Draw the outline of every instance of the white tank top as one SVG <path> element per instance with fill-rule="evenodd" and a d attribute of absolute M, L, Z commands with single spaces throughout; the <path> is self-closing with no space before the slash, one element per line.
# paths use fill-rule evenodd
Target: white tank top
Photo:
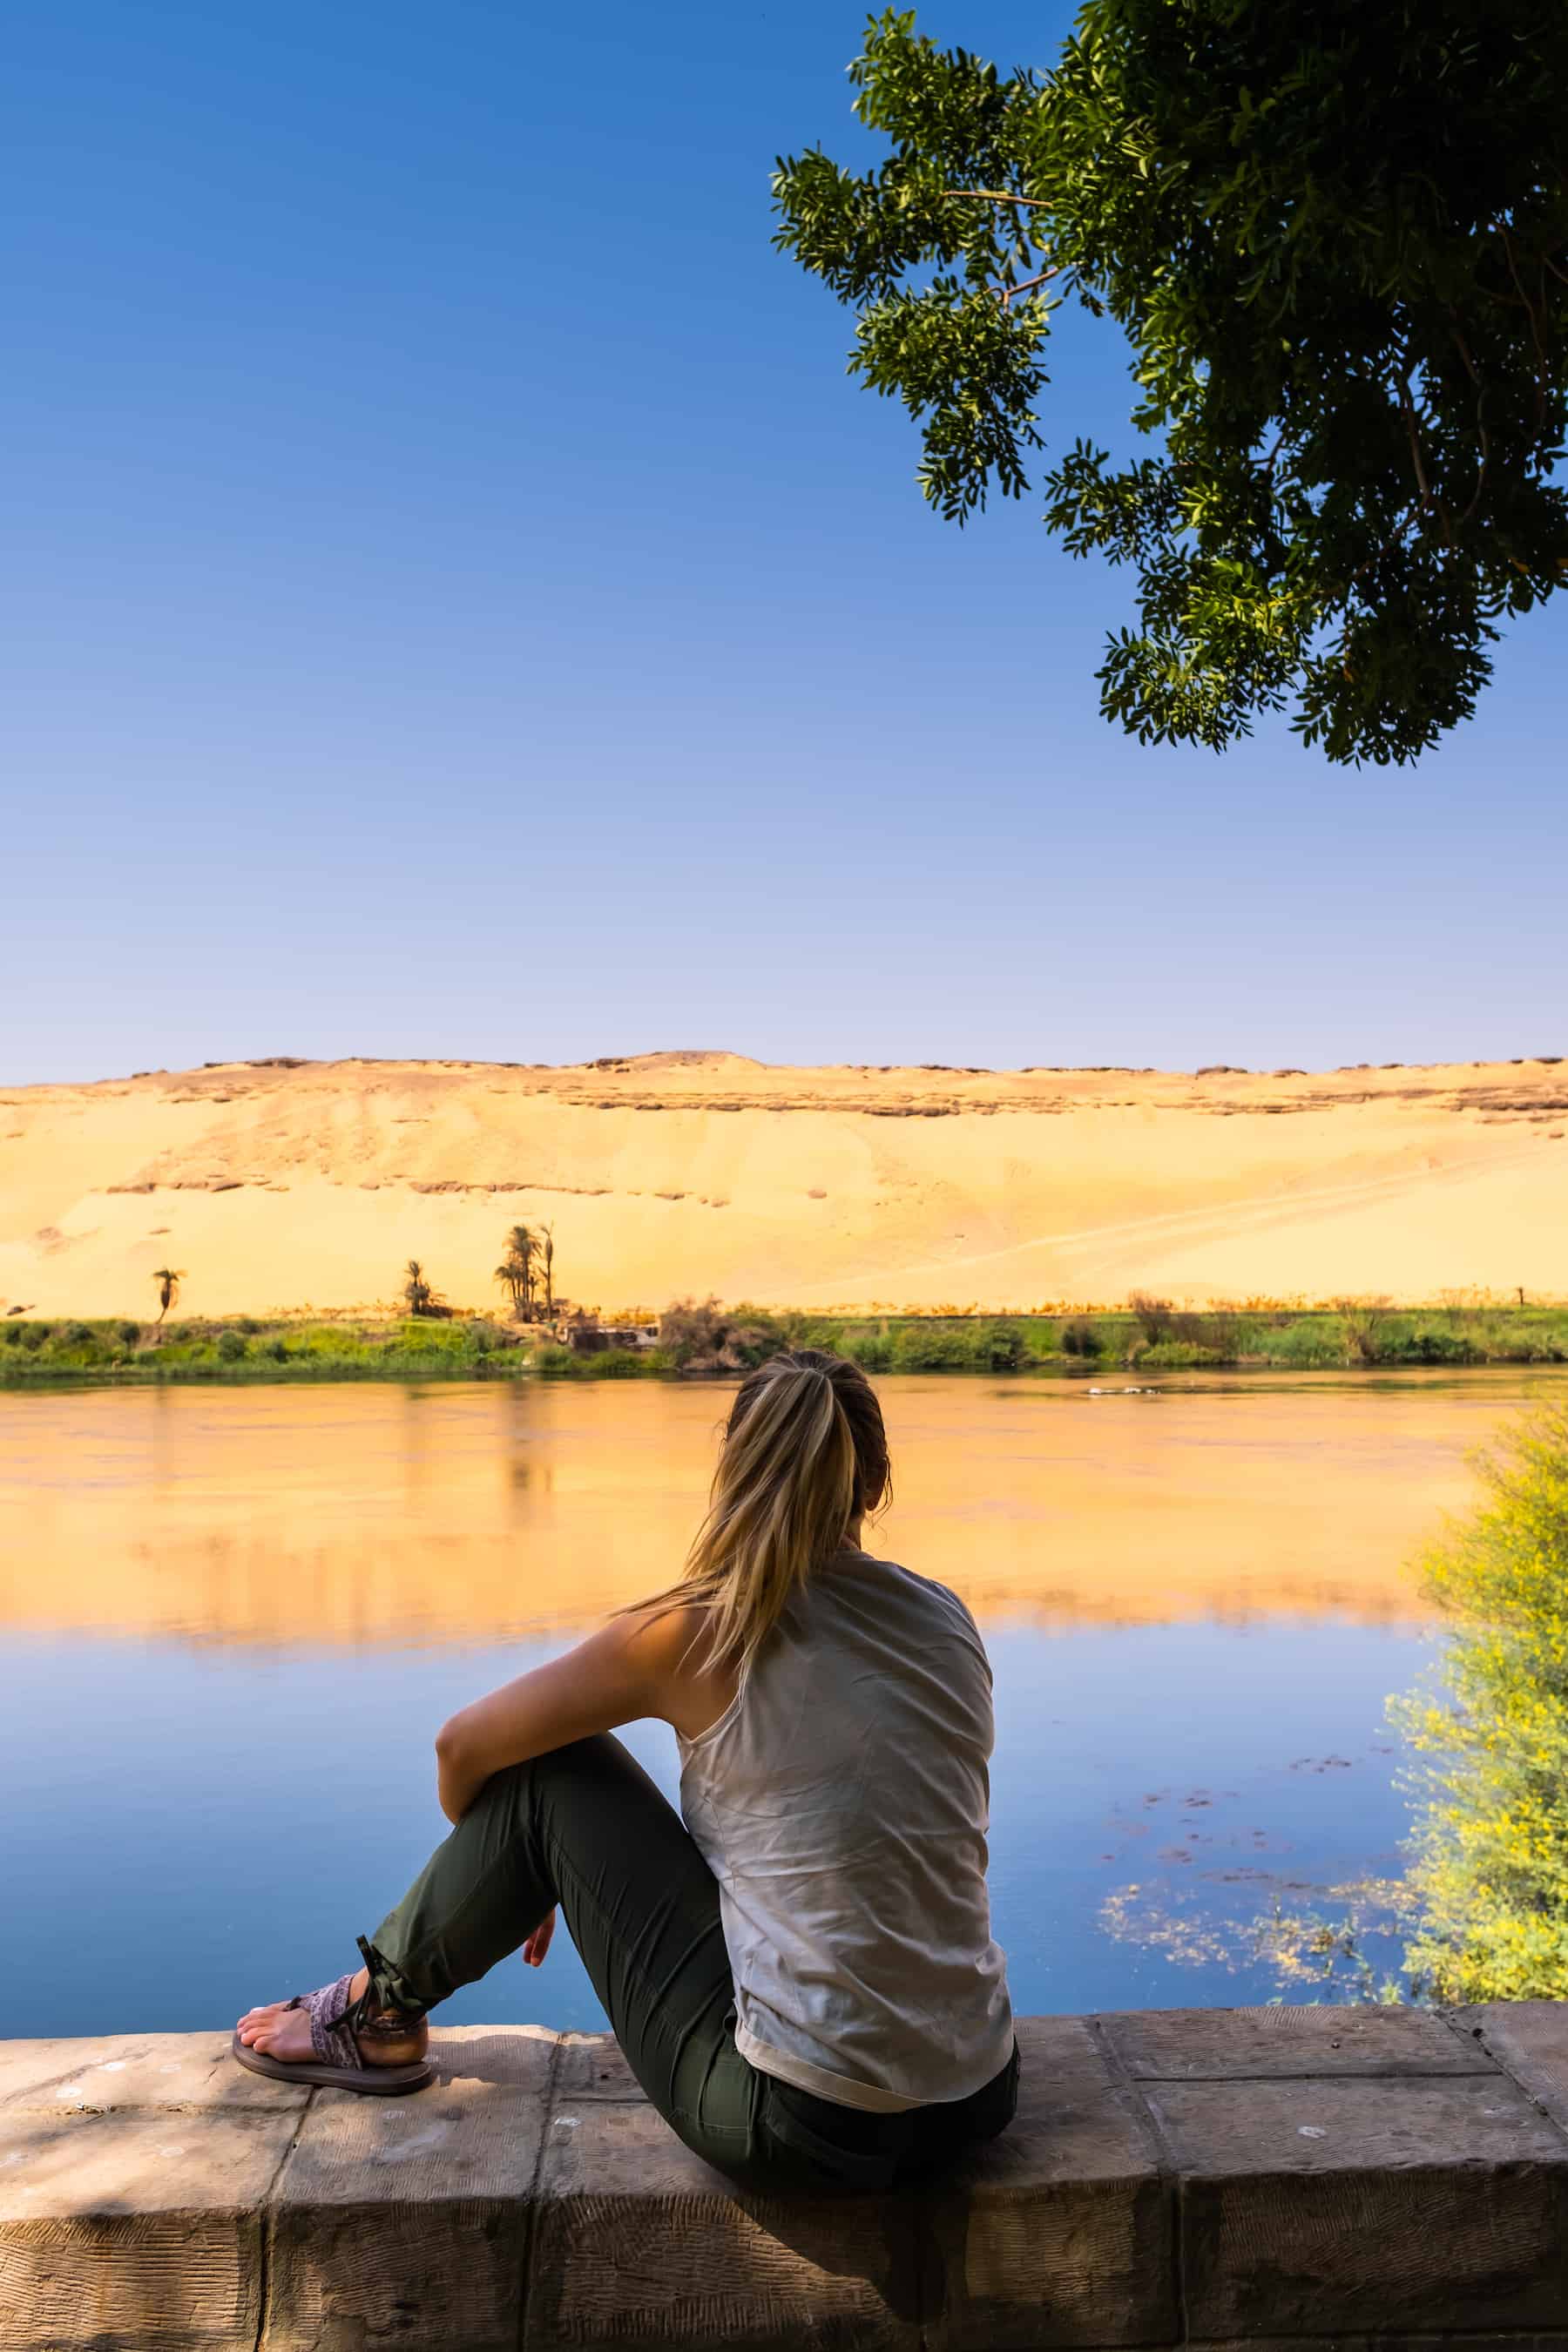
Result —
<path fill-rule="evenodd" d="M 888 2112 L 964 2098 L 993 2079 L 1011 2056 L 1014 2029 L 1002 1951 L 991 1937 L 986 1876 L 992 1709 L 990 1665 L 971 1613 L 948 1589 L 868 1554 L 844 1553 L 812 1575 L 764 1642 L 731 1706 L 700 1739 L 680 1739 L 682 1816 L 720 1885 L 722 1925 L 735 1984 L 737 2048 L 755 2068 L 844 2105 Z"/>

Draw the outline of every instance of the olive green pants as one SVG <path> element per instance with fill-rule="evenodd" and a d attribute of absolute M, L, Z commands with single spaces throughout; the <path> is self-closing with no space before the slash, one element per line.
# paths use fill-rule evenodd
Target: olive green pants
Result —
<path fill-rule="evenodd" d="M 825 2101 L 754 2070 L 735 2049 L 733 1985 L 721 1924 L 718 1885 L 678 1814 L 617 1739 L 600 1734 L 496 1774 L 381 1927 L 369 1948 L 374 1999 L 408 2011 L 425 2011 L 514 1952 L 557 1903 L 630 2067 L 649 2100 L 692 2151 L 746 2187 L 831 2190 L 877 2189 L 936 2169 L 973 2141 L 995 2136 L 1011 2120 L 1016 2102 L 1017 2053 L 990 2084 L 966 2100 L 890 2115 L 868 2113 Z"/>

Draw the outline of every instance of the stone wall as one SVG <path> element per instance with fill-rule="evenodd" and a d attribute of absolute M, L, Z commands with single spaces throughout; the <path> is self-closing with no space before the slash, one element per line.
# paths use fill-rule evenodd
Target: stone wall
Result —
<path fill-rule="evenodd" d="M 1274 2347 L 1274 2352 L 1568 2352 L 1568 2005 L 1526 2004 L 1441 2015 L 1381 2009 L 1284 2008 L 1025 2020 L 1021 2108 L 1014 2128 L 928 2192 L 811 2204 L 742 2198 L 682 2148 L 641 2098 L 612 2042 L 530 2029 L 456 2029 L 432 2037 L 439 2084 L 405 2101 L 296 2091 L 238 2070 L 219 2033 L 0 2043 L 0 2352 L 526 2352 L 547 2347 L 807 2347 L 822 2352 L 1012 2352 L 1012 2347 Z"/>

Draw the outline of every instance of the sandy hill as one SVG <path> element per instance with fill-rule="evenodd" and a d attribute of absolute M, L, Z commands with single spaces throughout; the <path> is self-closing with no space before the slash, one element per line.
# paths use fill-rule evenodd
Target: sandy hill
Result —
<path fill-rule="evenodd" d="M 663 1054 L 571 1066 L 274 1059 L 90 1084 L 0 1089 L 0 1312 L 146 1315 L 152 1269 L 166 1262 L 187 1271 L 183 1306 L 195 1314 L 366 1306 L 389 1298 L 411 1254 L 457 1304 L 495 1302 L 491 1276 L 510 1222 L 553 1222 L 561 1288 L 588 1305 L 655 1307 L 683 1293 L 830 1307 L 1111 1302 L 1142 1286 L 1185 1300 L 1372 1292 L 1416 1300 L 1467 1287 L 1568 1296 L 1568 1067 L 1554 1059 L 1328 1073 L 769 1066 L 720 1052 Z"/>

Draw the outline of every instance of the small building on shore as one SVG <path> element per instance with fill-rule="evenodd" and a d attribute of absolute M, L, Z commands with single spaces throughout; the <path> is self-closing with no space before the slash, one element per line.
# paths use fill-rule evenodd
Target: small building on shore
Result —
<path fill-rule="evenodd" d="M 607 1322 L 588 1316 L 580 1309 L 566 1318 L 561 1327 L 561 1339 L 575 1353 L 586 1355 L 617 1349 L 638 1351 L 652 1348 L 658 1339 L 658 1321 Z"/>

